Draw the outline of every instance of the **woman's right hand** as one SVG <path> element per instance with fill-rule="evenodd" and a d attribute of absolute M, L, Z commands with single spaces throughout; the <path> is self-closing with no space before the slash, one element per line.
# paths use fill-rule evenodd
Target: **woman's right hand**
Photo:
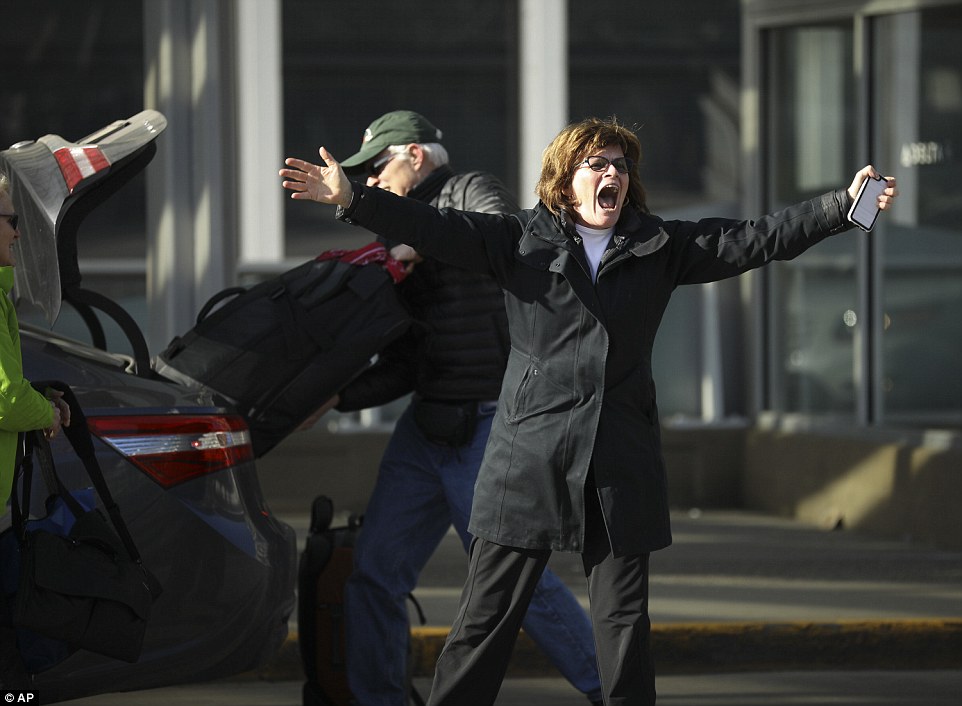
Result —
<path fill-rule="evenodd" d="M 296 158 L 286 158 L 285 163 L 288 167 L 279 171 L 279 175 L 284 179 L 281 186 L 292 191 L 291 199 L 309 199 L 322 203 L 342 206 L 346 208 L 350 205 L 353 193 L 351 183 L 338 162 L 324 147 L 319 147 L 319 153 L 325 166 L 316 165 Z"/>

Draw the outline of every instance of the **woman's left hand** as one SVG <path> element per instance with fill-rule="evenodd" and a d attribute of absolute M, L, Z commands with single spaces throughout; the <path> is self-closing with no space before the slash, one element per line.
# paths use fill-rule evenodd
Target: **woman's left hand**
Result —
<path fill-rule="evenodd" d="M 848 193 L 853 201 L 857 196 L 861 184 L 868 178 L 884 178 L 887 184 L 883 192 L 879 195 L 877 205 L 880 210 L 884 210 L 892 206 L 896 197 L 898 196 L 898 191 L 895 178 L 890 176 L 886 177 L 881 177 L 872 165 L 867 165 L 856 174 L 848 190 Z"/>

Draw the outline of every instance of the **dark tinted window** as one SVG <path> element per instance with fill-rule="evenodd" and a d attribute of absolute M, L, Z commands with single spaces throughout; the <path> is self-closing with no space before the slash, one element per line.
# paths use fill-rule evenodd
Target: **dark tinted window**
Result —
<path fill-rule="evenodd" d="M 3 50 L 3 77 L 0 83 L 0 150 L 22 140 L 34 139 L 45 134 L 58 134 L 68 140 L 78 140 L 117 119 L 128 117 L 144 108 L 143 12 L 141 2 L 126 0 L 52 0 L 42 3 L 25 0 L 4 0 L 0 16 L 0 44 Z M 107 199 L 82 225 L 79 249 L 80 257 L 145 257 L 145 180 L 142 174 L 124 188 L 122 198 Z"/>
<path fill-rule="evenodd" d="M 322 142 L 336 157 L 345 158 L 358 150 L 364 129 L 376 118 L 389 110 L 408 109 L 420 112 L 441 129 L 455 170 L 489 170 L 516 192 L 516 64 L 517 4 L 514 0 L 481 3 L 474 0 L 422 0 L 416 4 L 382 0 L 360 3 L 320 3 L 315 0 L 287 0 L 283 3 L 284 153 L 314 159 Z M 285 213 L 288 256 L 312 255 L 324 249 L 340 245 L 339 240 L 370 239 L 356 230 L 332 222 L 328 209 L 307 209 L 289 203 Z"/>
<path fill-rule="evenodd" d="M 573 121 L 588 116 L 618 116 L 621 121 L 637 128 L 643 151 L 641 174 L 649 192 L 651 209 L 660 214 L 670 206 L 734 196 L 738 163 L 738 102 L 740 13 L 738 0 L 698 1 L 681 3 L 619 3 L 609 10 L 603 3 L 569 2 L 570 88 L 570 116 Z M 715 190 L 725 180 L 727 175 L 726 193 L 717 194 Z"/>

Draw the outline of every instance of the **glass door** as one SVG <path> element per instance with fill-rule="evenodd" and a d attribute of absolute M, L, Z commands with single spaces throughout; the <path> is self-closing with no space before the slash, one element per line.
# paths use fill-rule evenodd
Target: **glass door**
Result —
<path fill-rule="evenodd" d="M 879 17 L 872 22 L 872 113 L 878 166 L 898 177 L 900 199 L 874 233 L 878 254 L 875 356 L 875 414 L 880 422 L 919 425 L 962 425 L 962 279 L 962 40 L 962 7 L 957 5 Z"/>
<path fill-rule="evenodd" d="M 766 34 L 765 122 L 766 141 L 764 175 L 766 209 L 774 210 L 848 184 L 855 169 L 854 117 L 852 66 L 853 35 L 851 22 L 779 28 Z M 858 239 L 845 235 L 827 240 L 795 260 L 768 267 L 767 316 L 770 325 L 768 407 L 781 412 L 815 414 L 838 414 L 852 419 L 856 412 L 857 340 L 862 313 L 857 272 Z"/>

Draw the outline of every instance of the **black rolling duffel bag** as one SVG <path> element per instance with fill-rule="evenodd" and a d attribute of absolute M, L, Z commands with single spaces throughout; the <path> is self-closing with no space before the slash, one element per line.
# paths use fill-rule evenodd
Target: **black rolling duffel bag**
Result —
<path fill-rule="evenodd" d="M 388 257 L 382 245 L 374 243 L 355 251 L 329 251 L 277 277 L 249 288 L 230 288 L 214 296 L 200 311 L 196 324 L 187 334 L 175 338 L 153 363 L 158 373 L 193 387 L 207 387 L 231 401 L 250 426 L 255 457 L 264 455 L 370 364 L 372 357 L 407 330 L 411 319 L 397 297 L 393 285 L 403 277 L 403 266 Z"/>

